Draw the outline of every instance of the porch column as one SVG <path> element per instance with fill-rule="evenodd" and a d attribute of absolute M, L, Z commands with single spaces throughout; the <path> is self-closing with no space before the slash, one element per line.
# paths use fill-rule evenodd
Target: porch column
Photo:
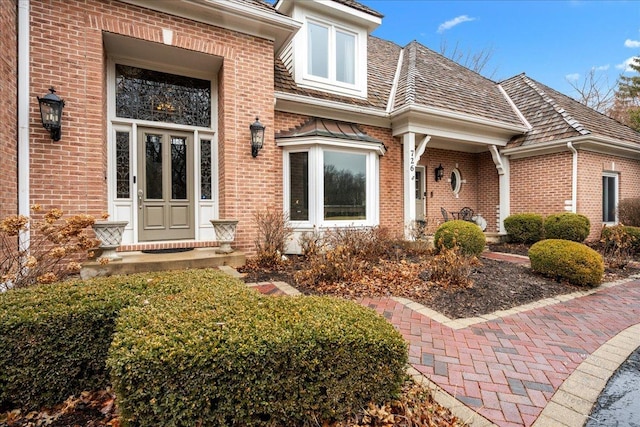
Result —
<path fill-rule="evenodd" d="M 506 231 L 504 227 L 504 219 L 510 215 L 510 183 L 509 160 L 506 156 L 502 156 L 495 145 L 491 145 L 489 148 L 495 165 L 499 175 L 499 203 L 498 207 L 497 228 L 500 234 L 506 234 Z"/>
<path fill-rule="evenodd" d="M 403 146 L 403 177 L 404 199 L 404 222 L 405 238 L 410 239 L 411 235 L 409 226 L 414 222 L 416 218 L 415 199 L 415 175 L 416 159 L 415 136 L 414 132 L 408 132 L 402 136 Z"/>

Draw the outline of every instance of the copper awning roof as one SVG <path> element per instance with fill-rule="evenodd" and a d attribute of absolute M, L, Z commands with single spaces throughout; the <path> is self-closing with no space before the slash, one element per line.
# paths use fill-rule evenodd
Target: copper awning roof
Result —
<path fill-rule="evenodd" d="M 280 132 L 274 136 L 278 139 L 308 137 L 323 137 L 343 139 L 355 141 L 359 141 L 371 143 L 382 144 L 382 141 L 376 139 L 363 132 L 356 124 L 320 118 L 312 118 L 303 124 L 287 131 Z"/>

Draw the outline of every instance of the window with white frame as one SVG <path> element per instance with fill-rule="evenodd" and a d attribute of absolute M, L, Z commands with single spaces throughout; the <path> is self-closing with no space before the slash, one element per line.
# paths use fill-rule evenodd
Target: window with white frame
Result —
<path fill-rule="evenodd" d="M 305 147 L 292 147 L 284 151 L 285 173 L 285 209 L 288 213 L 291 221 L 302 226 L 329 226 L 376 225 L 378 218 L 377 211 L 378 189 L 378 154 L 369 150 L 352 150 L 318 144 Z"/>
<path fill-rule="evenodd" d="M 605 223 L 616 223 L 616 211 L 618 203 L 618 174 L 612 173 L 605 173 L 602 177 L 602 221 Z"/>
<path fill-rule="evenodd" d="M 308 21 L 307 26 L 307 75 L 341 84 L 354 85 L 356 72 L 356 43 L 357 37 L 355 33 L 342 29 L 330 24 Z"/>

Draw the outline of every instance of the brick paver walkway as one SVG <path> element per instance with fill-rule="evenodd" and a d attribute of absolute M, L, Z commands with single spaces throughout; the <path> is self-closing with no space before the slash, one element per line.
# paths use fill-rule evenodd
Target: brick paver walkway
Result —
<path fill-rule="evenodd" d="M 459 401 L 499 426 L 531 426 L 563 383 L 587 357 L 612 338 L 629 327 L 640 323 L 640 280 L 634 280 L 601 289 L 591 294 L 483 321 L 474 321 L 468 326 L 453 328 L 417 310 L 415 304 L 407 304 L 406 300 L 389 298 L 364 298 L 360 302 L 381 314 L 399 330 L 409 344 L 409 361 L 415 369 Z M 276 292 L 267 285 L 263 285 L 263 291 Z M 640 336 L 634 339 L 640 346 Z M 494 254 L 490 257 L 508 257 Z"/>

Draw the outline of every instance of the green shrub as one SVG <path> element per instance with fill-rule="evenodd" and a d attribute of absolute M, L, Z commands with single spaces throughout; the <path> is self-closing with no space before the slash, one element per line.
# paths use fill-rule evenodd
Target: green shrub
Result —
<path fill-rule="evenodd" d="M 437 249 L 445 248 L 452 249 L 457 245 L 460 249 L 461 254 L 468 256 L 477 256 L 481 254 L 485 247 L 486 243 L 486 239 L 483 232 L 476 224 L 462 220 L 454 220 L 443 223 L 436 231 L 434 238 L 434 244 Z"/>
<path fill-rule="evenodd" d="M 515 243 L 535 243 L 543 238 L 543 219 L 542 215 L 530 213 L 523 213 L 511 215 L 504 220 L 504 226 L 508 234 L 509 241 Z"/>
<path fill-rule="evenodd" d="M 562 213 L 550 215 L 544 219 L 544 234 L 547 239 L 559 239 L 568 240 L 576 242 L 583 242 L 589 234 L 590 230 L 590 220 L 585 216 L 580 214 L 570 213 Z"/>
<path fill-rule="evenodd" d="M 325 420 L 339 420 L 366 406 L 369 401 L 383 401 L 398 392 L 403 380 L 407 360 L 406 345 L 397 331 L 372 310 L 348 301 L 325 297 L 282 298 L 264 297 L 243 287 L 211 287 L 194 285 L 172 299 L 156 300 L 145 306 L 130 307 L 121 313 L 108 361 L 124 425 L 152 425 L 175 426 L 212 425 L 242 426 L 261 425 L 314 425 Z"/>
<path fill-rule="evenodd" d="M 583 244 L 571 241 L 558 239 L 548 239 L 536 243 L 531 246 L 528 253 L 533 271 L 558 280 L 565 280 L 575 285 L 596 287 L 601 283 L 604 273 L 604 265 L 602 257 L 599 253 Z"/>
<path fill-rule="evenodd" d="M 640 227 L 640 198 L 628 198 L 620 200 L 618 207 L 618 218 L 620 222 L 628 226 Z"/>
<path fill-rule="evenodd" d="M 52 406 L 62 402 L 70 395 L 89 390 L 103 388 L 110 383 L 105 363 L 119 311 L 125 307 L 140 304 L 156 293 L 170 294 L 178 292 L 182 283 L 195 280 L 223 283 L 231 280 L 217 271 L 195 270 L 163 274 L 157 273 L 97 278 L 87 282 L 75 281 L 8 291 L 0 294 L 0 378 L 0 409 L 19 407 L 25 409 L 36 409 L 42 406 Z"/>

